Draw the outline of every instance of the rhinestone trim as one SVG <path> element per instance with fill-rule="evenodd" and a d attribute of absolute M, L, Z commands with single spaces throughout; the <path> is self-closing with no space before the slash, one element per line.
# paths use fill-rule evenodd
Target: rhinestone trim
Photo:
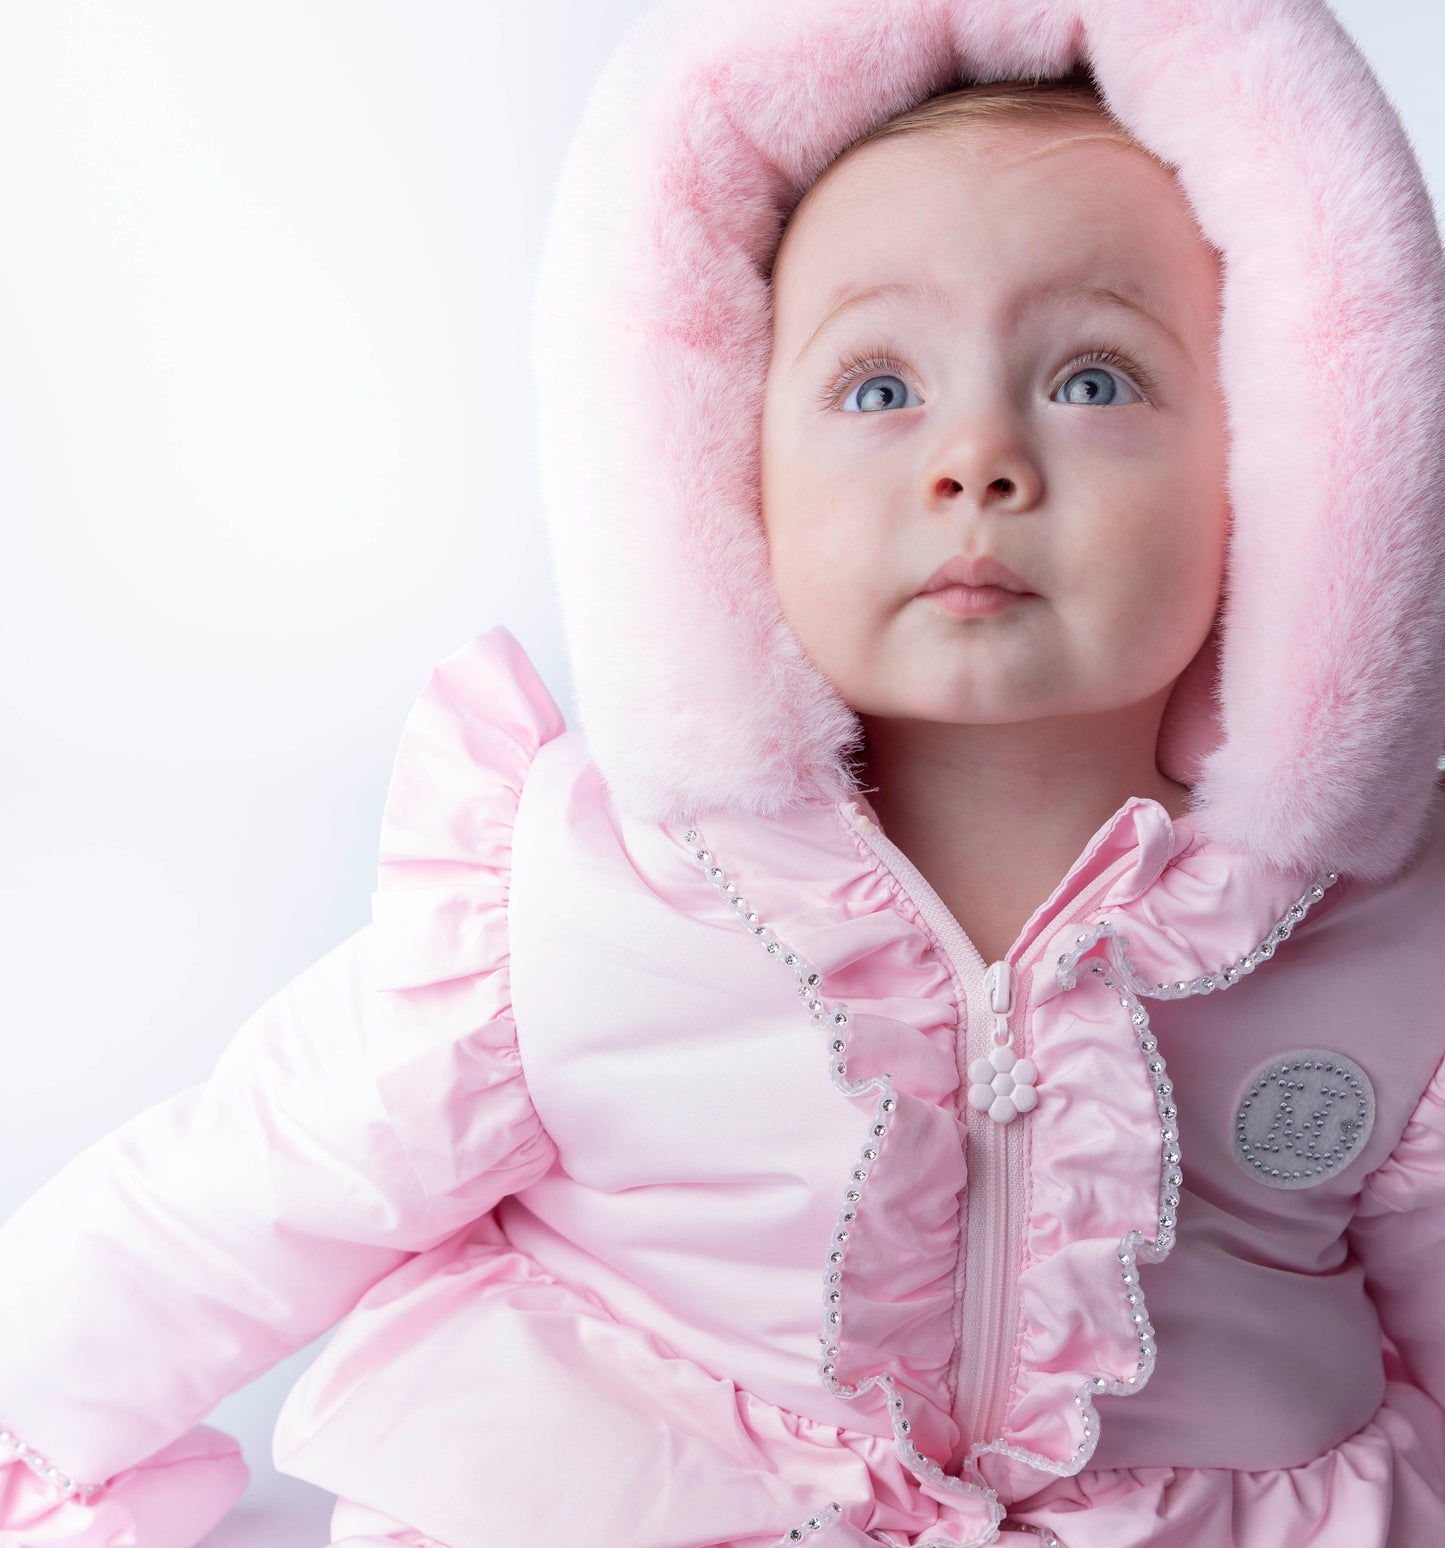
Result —
<path fill-rule="evenodd" d="M 1087 1464 L 1098 1444 L 1100 1425 L 1093 1399 L 1098 1394 L 1132 1395 L 1143 1388 L 1154 1369 L 1157 1347 L 1139 1281 L 1138 1262 L 1158 1263 L 1168 1256 L 1175 1238 L 1175 1218 L 1182 1179 L 1176 1109 L 1169 1099 L 1173 1089 L 1143 1007 L 1135 995 L 1123 967 L 1127 939 L 1108 928 L 1078 936 L 1078 955 L 1106 937 L 1117 980 L 1103 961 L 1092 964 L 1091 973 L 1103 976 L 1104 987 L 1119 990 L 1120 1003 L 1127 1009 L 1153 1081 L 1162 1142 L 1160 1208 L 1157 1233 L 1153 1239 L 1134 1229 L 1125 1234 L 1117 1251 L 1126 1310 L 1138 1344 L 1137 1367 L 1121 1381 L 1094 1374 L 1074 1394 L 1073 1403 L 1079 1411 L 1082 1436 L 1064 1463 L 1001 1440 L 974 1443 L 966 1460 L 971 1467 L 985 1452 L 1004 1455 L 1055 1476 L 1073 1476 Z M 1066 968 L 1061 957 L 1058 975 L 1062 988 L 1073 988 L 1075 967 Z"/>
<path fill-rule="evenodd" d="M 898 1100 L 888 1073 L 850 1082 L 847 1077 L 848 1006 L 840 1001 L 830 1007 L 821 996 L 821 973 L 765 926 L 723 871 L 695 825 L 686 829 L 684 839 L 695 860 L 764 950 L 792 973 L 814 1029 L 832 1032 L 826 1046 L 830 1083 L 850 1099 L 877 1091 L 874 1120 L 838 1212 L 823 1279 L 823 1306 L 817 1373 L 826 1390 L 845 1401 L 853 1401 L 875 1386 L 883 1390 L 898 1455 L 917 1476 L 927 1476 L 940 1488 L 982 1500 L 989 1507 L 991 1522 L 984 1535 L 965 1544 L 944 1543 L 920 1544 L 917 1548 L 980 1548 L 996 1539 L 996 1528 L 1004 1513 L 993 1489 L 949 1475 L 910 1438 L 913 1422 L 891 1373 L 882 1371 L 853 1386 L 837 1380 L 835 1369 L 844 1318 L 841 1282 L 851 1224 L 856 1218 L 870 1168 L 882 1150 Z M 819 1511 L 785 1533 L 772 1548 L 784 1548 L 821 1529 L 837 1515 Z"/>
<path fill-rule="evenodd" d="M 1177 999 L 1230 987 L 1255 969 L 1262 962 L 1272 957 L 1277 944 L 1288 938 L 1296 924 L 1338 879 L 1340 873 L 1331 869 L 1311 885 L 1290 906 L 1258 945 L 1243 956 L 1212 974 L 1205 974 L 1189 981 L 1181 980 L 1170 983 L 1153 983 L 1138 974 L 1137 966 L 1125 953 L 1123 961 L 1131 987 L 1138 993 L 1150 998 Z M 1080 934 L 1075 948 L 1058 957 L 1058 979 L 1063 988 L 1072 988 L 1079 960 L 1091 950 L 1098 940 L 1116 933 L 1111 922 L 1100 920 L 1090 933 Z"/>
<path fill-rule="evenodd" d="M 842 1506 L 837 1502 L 831 1502 L 826 1508 L 809 1516 L 805 1522 L 788 1530 L 773 1548 L 783 1548 L 787 1545 L 798 1543 L 813 1535 L 842 1516 Z"/>
<path fill-rule="evenodd" d="M 63 1498 L 78 1498 L 85 1501 L 104 1487 L 104 1484 L 88 1484 L 73 1480 L 51 1464 L 7 1429 L 0 1428 L 0 1463 L 20 1460 L 45 1481 L 60 1490 Z"/>
<path fill-rule="evenodd" d="M 1012 1531 L 1033 1533 L 1041 1539 L 1042 1548 L 1062 1548 L 1060 1540 L 1052 1530 L 1046 1527 L 1006 1518 L 1001 1525 Z"/>
<path fill-rule="evenodd" d="M 1331 868 L 1292 903 L 1258 946 L 1217 973 L 1171 983 L 1154 983 L 1142 977 L 1128 954 L 1128 939 L 1109 920 L 1100 920 L 1077 936 L 1074 948 L 1057 958 L 1057 981 L 1065 991 L 1076 985 L 1080 960 L 1103 939 L 1117 979 L 1103 961 L 1094 961 L 1089 972 L 1102 976 L 1105 987 L 1119 990 L 1120 1003 L 1127 1009 L 1154 1085 L 1162 1142 L 1160 1207 L 1157 1232 L 1153 1240 L 1132 1229 L 1122 1240 L 1117 1251 L 1126 1308 L 1139 1345 L 1136 1369 L 1121 1381 L 1096 1375 L 1088 1379 L 1074 1396 L 1084 1434 L 1069 1464 L 1062 1464 L 1001 1442 L 981 1442 L 970 1450 L 970 1462 L 986 1451 L 999 1452 L 1061 1477 L 1080 1471 L 1092 1457 L 1101 1431 L 1093 1399 L 1100 1394 L 1133 1395 L 1146 1385 L 1155 1368 L 1157 1348 L 1138 1272 L 1138 1262 L 1157 1263 L 1167 1257 L 1174 1243 L 1182 1177 L 1177 1107 L 1171 1101 L 1173 1086 L 1138 994 L 1164 999 L 1176 999 L 1229 987 L 1273 956 L 1277 944 L 1289 937 L 1295 925 L 1338 879 L 1338 872 Z"/>
<path fill-rule="evenodd" d="M 1005 1455 L 1054 1476 L 1072 1476 L 1084 1468 L 1097 1447 L 1100 1429 L 1094 1398 L 1099 1394 L 1131 1395 L 1142 1389 L 1155 1369 L 1157 1347 L 1138 1274 L 1139 1262 L 1158 1263 L 1173 1249 L 1182 1180 L 1177 1109 L 1170 1099 L 1173 1089 L 1139 995 L 1172 1000 L 1229 987 L 1273 955 L 1275 949 L 1340 875 L 1332 868 L 1303 892 L 1253 950 L 1216 973 L 1168 984 L 1145 980 L 1127 954 L 1129 940 L 1108 920 L 1100 920 L 1077 936 L 1075 947 L 1056 959 L 1057 981 L 1065 991 L 1076 986 L 1080 960 L 1102 940 L 1118 978 L 1110 977 L 1107 963 L 1096 960 L 1089 972 L 1102 977 L 1128 1011 L 1154 1085 L 1162 1142 L 1160 1208 L 1155 1237 L 1129 1230 L 1117 1248 L 1125 1306 L 1138 1343 L 1137 1368 L 1122 1380 L 1092 1375 L 1075 1394 L 1083 1436 L 1065 1463 L 999 1440 L 975 1443 L 963 1464 L 978 1477 L 977 1458 L 986 1452 Z M 817 1371 L 827 1391 L 851 1401 L 876 1385 L 885 1391 L 897 1451 L 907 1466 L 946 1489 L 985 1500 L 994 1518 L 985 1536 L 967 1544 L 920 1544 L 918 1548 L 978 1548 L 995 1540 L 1004 1512 L 993 1489 L 949 1475 L 907 1438 L 912 1425 L 891 1373 L 882 1372 L 851 1388 L 836 1380 L 834 1365 L 843 1318 L 840 1284 L 850 1223 L 855 1219 L 869 1162 L 875 1159 L 887 1132 L 887 1114 L 896 1109 L 896 1095 L 888 1074 L 851 1083 L 847 1082 L 846 1004 L 829 1008 L 821 996 L 821 974 L 763 924 L 715 860 L 695 824 L 683 836 L 697 863 L 765 950 L 793 972 L 814 1028 L 837 1030 L 827 1046 L 831 1084 L 850 1097 L 880 1091 L 872 1134 L 839 1213 L 824 1279 L 824 1318 L 818 1339 L 823 1348 Z M 824 1518 L 817 1514 L 779 1539 L 771 1548 L 783 1548 L 822 1528 Z"/>

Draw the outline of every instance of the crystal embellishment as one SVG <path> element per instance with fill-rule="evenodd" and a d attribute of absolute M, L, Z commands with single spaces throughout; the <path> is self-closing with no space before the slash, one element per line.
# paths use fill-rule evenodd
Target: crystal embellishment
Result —
<path fill-rule="evenodd" d="M 1372 1083 L 1360 1065 L 1340 1053 L 1309 1047 L 1275 1056 L 1248 1076 L 1236 1101 L 1231 1148 L 1236 1162 L 1259 1183 L 1276 1189 L 1302 1189 L 1318 1186 L 1339 1173 L 1354 1158 L 1374 1127 L 1375 1105 Z"/>
<path fill-rule="evenodd" d="M 103 1488 L 105 1484 L 81 1482 L 68 1476 L 23 1442 L 12 1432 L 0 1426 L 0 1465 L 19 1459 L 32 1471 L 58 1491 L 62 1498 L 75 1498 L 85 1503 Z"/>
<path fill-rule="evenodd" d="M 849 1079 L 848 1058 L 851 1019 L 847 1004 L 824 999 L 821 971 L 765 924 L 721 866 L 696 824 L 687 827 L 682 838 L 698 865 L 760 946 L 796 979 L 796 990 L 814 1028 L 824 1034 L 829 1078 L 834 1088 L 850 1098 L 874 1097 L 873 1120 L 857 1163 L 852 1170 L 835 1223 L 823 1279 L 823 1321 L 818 1333 L 817 1373 L 828 1393 L 851 1402 L 874 1388 L 882 1390 L 895 1439 L 895 1451 L 915 1475 L 932 1483 L 937 1490 L 979 1500 L 987 1507 L 993 1532 L 1005 1511 L 988 1485 L 950 1475 L 921 1449 L 912 1435 L 913 1422 L 892 1372 L 884 1369 L 852 1385 L 836 1373 L 846 1312 L 843 1285 L 848 1247 L 871 1169 L 887 1141 L 899 1100 L 889 1073 Z M 841 1505 L 832 1502 L 790 1530 L 770 1548 L 787 1548 L 840 1519 Z M 935 1548 L 961 1548 L 940 1542 Z"/>
<path fill-rule="evenodd" d="M 1094 1374 L 1073 1395 L 1081 1435 L 1067 1459 L 1052 1458 L 997 1438 L 974 1442 L 960 1469 L 969 1479 L 947 1473 L 910 1438 L 911 1422 L 892 1372 L 878 1372 L 851 1386 L 836 1375 L 844 1300 L 840 1287 L 846 1250 L 868 1172 L 888 1131 L 898 1101 L 889 1074 L 848 1080 L 848 1007 L 824 1000 L 820 972 L 765 925 L 720 866 L 695 824 L 683 833 L 683 843 L 762 948 L 792 973 L 813 1027 L 831 1033 L 826 1046 L 831 1084 L 850 1098 L 879 1092 L 871 1132 L 837 1218 L 824 1277 L 824 1323 L 818 1334 L 820 1379 L 831 1394 L 852 1401 L 875 1386 L 884 1390 L 898 1453 L 909 1468 L 939 1488 L 986 1502 L 991 1517 L 990 1536 L 972 1540 L 971 1548 L 995 1539 L 1006 1512 L 977 1466 L 981 1454 L 998 1453 L 1055 1476 L 1071 1476 L 1087 1465 L 1098 1442 L 1100 1425 L 1093 1399 L 1104 1394 L 1130 1396 L 1144 1387 L 1155 1368 L 1156 1343 L 1140 1283 L 1139 1263 L 1161 1263 L 1173 1247 L 1183 1178 L 1173 1088 L 1139 995 L 1170 1000 L 1227 989 L 1268 959 L 1340 874 L 1330 868 L 1297 898 L 1254 949 L 1216 971 L 1188 981 L 1150 982 L 1128 955 L 1129 941 L 1107 918 L 1081 930 L 1073 947 L 1057 958 L 1056 976 L 1060 989 L 1071 989 L 1080 981 L 1083 959 L 1102 943 L 1107 959 L 1091 961 L 1086 971 L 1115 993 L 1128 1016 L 1154 1087 L 1162 1143 L 1157 1231 L 1152 1239 L 1136 1228 L 1125 1233 L 1116 1251 L 1123 1297 L 1138 1345 L 1136 1367 L 1120 1378 Z M 995 1024 L 993 1053 L 969 1067 L 971 1097 L 978 1065 L 988 1065 L 992 1109 L 995 1078 L 1007 1074 L 1014 1084 L 1007 1094 L 1013 1117 L 1035 1105 L 1037 1072 L 1031 1061 L 1014 1059 L 1007 1019 L 1013 1008 L 1012 976 L 996 974 L 987 987 Z M 769 1548 L 789 1548 L 840 1517 L 842 1507 L 833 1502 L 790 1530 Z M 1038 1529 L 1045 1548 L 1050 1548 L 1055 1534 Z M 1011 1061 L 1005 1069 L 994 1061 L 1002 1054 Z"/>

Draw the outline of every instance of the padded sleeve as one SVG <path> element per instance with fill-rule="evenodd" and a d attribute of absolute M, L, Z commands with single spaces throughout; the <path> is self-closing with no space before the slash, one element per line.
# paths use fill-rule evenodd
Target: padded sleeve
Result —
<path fill-rule="evenodd" d="M 512 828 L 524 781 L 539 747 L 565 729 L 558 709 L 514 638 L 497 627 L 439 663 L 407 718 L 386 801 L 371 922 L 306 969 L 244 1021 L 205 1081 L 137 1115 L 72 1159 L 0 1228 L 0 1548 L 42 1543 L 187 1548 L 223 1516 L 245 1488 L 246 1469 L 235 1441 L 199 1423 L 217 1402 L 336 1324 L 370 1287 L 410 1256 L 434 1246 L 546 1172 L 557 1154 L 528 1097 L 511 1013 L 507 908 Z"/>
<path fill-rule="evenodd" d="M 1443 1062 L 1426 1088 L 1391 1157 L 1366 1178 L 1350 1233 L 1353 1249 L 1365 1268 L 1368 1286 L 1405 1377 L 1428 1393 L 1438 1406 L 1445 1408 L 1445 1243 L 1445 1066 Z"/>

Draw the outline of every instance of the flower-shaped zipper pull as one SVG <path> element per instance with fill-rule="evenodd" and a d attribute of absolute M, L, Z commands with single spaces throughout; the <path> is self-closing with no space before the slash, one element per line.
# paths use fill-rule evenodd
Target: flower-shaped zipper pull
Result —
<path fill-rule="evenodd" d="M 1037 1070 L 1031 1059 L 1017 1059 L 1011 1047 L 996 1045 L 990 1057 L 974 1060 L 969 1069 L 970 1086 L 968 1103 L 977 1110 L 986 1110 L 994 1121 L 1004 1123 L 1033 1109 L 1037 1102 L 1036 1082 Z"/>
<path fill-rule="evenodd" d="M 991 1010 L 995 1016 L 994 1047 L 988 1057 L 974 1060 L 969 1067 L 968 1104 L 976 1110 L 986 1111 L 995 1122 L 1004 1124 L 1033 1109 L 1037 1103 L 1037 1069 L 1031 1060 L 1016 1057 L 1007 1018 L 1014 1008 L 1014 980 L 1012 966 L 1005 960 L 992 964 L 985 975 Z"/>

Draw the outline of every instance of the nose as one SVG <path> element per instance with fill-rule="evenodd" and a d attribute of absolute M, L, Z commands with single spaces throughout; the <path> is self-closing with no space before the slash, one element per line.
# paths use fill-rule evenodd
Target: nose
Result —
<path fill-rule="evenodd" d="M 1042 473 L 1023 438 L 1005 412 L 995 407 L 981 416 L 971 416 L 967 424 L 956 421 L 954 431 L 931 451 L 924 490 L 930 505 L 944 506 L 962 497 L 980 510 L 1023 511 L 1035 505 L 1042 495 Z"/>
<path fill-rule="evenodd" d="M 1018 484 L 1007 475 L 1001 475 L 988 482 L 983 497 L 977 501 L 981 505 L 989 501 L 995 503 L 1019 503 L 1010 499 L 1017 494 Z M 943 475 L 936 481 L 935 490 L 938 495 L 945 498 L 962 494 L 965 484 L 952 475 Z"/>

